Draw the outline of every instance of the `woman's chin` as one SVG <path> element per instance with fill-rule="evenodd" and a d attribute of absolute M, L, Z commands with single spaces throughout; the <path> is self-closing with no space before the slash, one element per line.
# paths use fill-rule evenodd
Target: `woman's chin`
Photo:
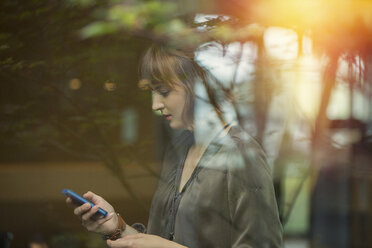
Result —
<path fill-rule="evenodd" d="M 182 129 L 187 129 L 187 127 L 184 127 L 186 126 L 182 124 L 184 123 L 179 123 L 171 120 L 169 123 L 170 128 L 177 130 Z"/>
<path fill-rule="evenodd" d="M 174 125 L 170 124 L 170 126 L 169 124 L 170 128 L 175 129 L 176 130 L 181 129 L 183 128 L 177 125 Z"/>

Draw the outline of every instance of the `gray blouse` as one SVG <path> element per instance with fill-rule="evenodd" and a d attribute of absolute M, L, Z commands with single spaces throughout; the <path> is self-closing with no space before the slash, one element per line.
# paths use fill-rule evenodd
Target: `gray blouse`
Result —
<path fill-rule="evenodd" d="M 261 148 L 251 137 L 234 126 L 228 134 L 222 137 L 216 136 L 209 145 L 201 158 L 189 180 L 182 189 L 178 189 L 184 163 L 188 150 L 193 143 L 193 135 L 187 131 L 183 132 L 167 150 L 158 187 L 152 201 L 147 233 L 161 236 L 191 248 L 224 247 L 280 247 L 282 240 L 282 229 L 280 221 L 271 177 Z"/>

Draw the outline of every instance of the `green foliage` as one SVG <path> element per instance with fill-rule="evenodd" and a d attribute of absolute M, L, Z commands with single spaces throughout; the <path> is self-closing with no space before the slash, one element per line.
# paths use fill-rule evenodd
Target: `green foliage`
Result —
<path fill-rule="evenodd" d="M 196 13 L 189 13 L 181 7 L 181 1 L 164 1 L 154 0 L 146 1 L 142 0 L 140 1 L 109 1 L 109 5 L 103 7 L 96 11 L 96 20 L 82 28 L 80 32 L 81 37 L 85 39 L 108 35 L 109 34 L 114 35 L 119 33 L 130 36 L 144 38 L 153 41 L 166 43 L 172 46 L 188 46 L 195 47 L 205 42 L 212 40 L 224 43 L 256 39 L 262 37 L 264 28 L 259 25 L 250 23 L 246 24 L 241 23 L 233 17 L 227 18 L 219 16 L 211 17 L 207 21 L 197 24 L 193 23 L 192 16 Z M 205 27 L 201 29 L 195 29 L 196 26 Z"/>
<path fill-rule="evenodd" d="M 113 33 L 120 30 L 130 32 L 137 30 L 146 30 L 151 32 L 151 30 L 158 32 L 160 34 L 164 34 L 178 30 L 184 26 L 180 20 L 176 21 L 172 20 L 173 17 L 176 10 L 176 4 L 171 2 L 166 2 L 156 1 L 138 1 L 134 3 L 130 2 L 122 2 L 115 4 L 108 8 L 103 8 L 104 16 L 103 20 L 94 22 L 85 27 L 81 31 L 82 38 L 89 38 L 103 35 Z M 165 25 L 167 22 L 170 25 Z"/>
<path fill-rule="evenodd" d="M 118 30 L 118 26 L 117 25 L 113 23 L 109 23 L 98 21 L 90 24 L 82 29 L 81 34 L 82 38 L 88 38 L 105 35 L 107 34 L 111 34 L 117 31 Z"/>

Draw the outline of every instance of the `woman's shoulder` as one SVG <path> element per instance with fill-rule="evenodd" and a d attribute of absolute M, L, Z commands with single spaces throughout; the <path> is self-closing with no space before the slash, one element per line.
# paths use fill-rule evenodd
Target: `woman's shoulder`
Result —
<path fill-rule="evenodd" d="M 222 145 L 225 149 L 234 151 L 254 153 L 258 155 L 266 157 L 265 156 L 264 151 L 262 147 L 256 139 L 245 130 L 241 127 L 237 125 L 232 125 L 229 129 L 221 138 L 218 142 Z"/>
<path fill-rule="evenodd" d="M 255 148 L 255 149 L 263 151 L 262 147 L 261 146 L 257 140 L 244 129 L 241 127 L 237 125 L 232 125 L 228 133 L 228 137 L 233 141 L 235 145 L 240 146 L 246 146 L 248 145 L 252 147 L 250 148 Z"/>
<path fill-rule="evenodd" d="M 232 126 L 227 134 L 221 142 L 222 146 L 221 150 L 225 153 L 227 157 L 227 161 L 226 168 L 229 173 L 236 173 L 244 176 L 252 181 L 252 177 L 261 180 L 265 180 L 264 178 L 271 180 L 271 173 L 267 161 L 265 153 L 258 141 L 242 128 L 238 126 Z"/>

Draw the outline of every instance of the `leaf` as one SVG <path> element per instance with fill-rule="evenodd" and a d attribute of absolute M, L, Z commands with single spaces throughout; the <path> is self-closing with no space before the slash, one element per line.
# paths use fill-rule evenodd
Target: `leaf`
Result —
<path fill-rule="evenodd" d="M 84 39 L 89 38 L 100 36 L 113 33 L 118 30 L 118 26 L 114 23 L 102 22 L 103 21 L 99 21 L 92 23 L 82 29 L 80 33 L 82 38 Z"/>
<path fill-rule="evenodd" d="M 97 1 L 95 0 L 69 0 L 66 2 L 72 6 L 86 7 L 90 7 L 96 5 Z"/>

